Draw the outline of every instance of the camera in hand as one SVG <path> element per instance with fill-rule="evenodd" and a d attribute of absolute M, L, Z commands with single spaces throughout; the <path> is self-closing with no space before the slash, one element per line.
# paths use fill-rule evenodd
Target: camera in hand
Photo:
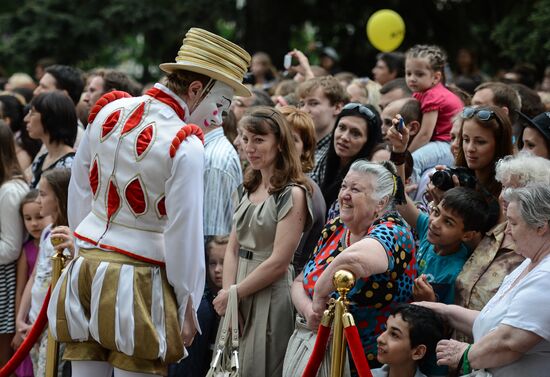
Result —
<path fill-rule="evenodd" d="M 470 169 L 463 167 L 457 167 L 455 168 L 447 168 L 443 170 L 439 170 L 435 172 L 432 176 L 431 180 L 434 186 L 443 191 L 446 191 L 454 187 L 454 183 L 452 177 L 454 175 L 456 175 L 459 181 L 461 186 L 472 188 L 475 188 L 477 181 L 474 174 Z"/>

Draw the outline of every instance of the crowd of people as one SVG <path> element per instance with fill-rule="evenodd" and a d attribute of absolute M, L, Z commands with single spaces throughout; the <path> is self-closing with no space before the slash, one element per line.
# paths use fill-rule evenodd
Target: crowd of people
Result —
<path fill-rule="evenodd" d="M 52 276 L 51 257 L 60 249 L 72 261 L 51 296 L 50 325 L 68 362 L 59 363 L 59 375 L 110 376 L 139 376 L 161 374 L 202 377 L 208 373 L 221 317 L 226 314 L 230 287 L 235 285 L 239 302 L 239 361 L 241 376 L 302 376 L 324 311 L 336 294 L 331 280 L 338 269 L 350 270 L 358 280 L 348 296 L 365 354 L 374 376 L 405 377 L 466 375 L 475 371 L 495 376 L 545 376 L 550 365 L 550 305 L 544 294 L 550 278 L 550 67 L 539 81 L 521 64 L 496 79 L 481 72 L 473 54 L 465 48 L 458 53 L 458 71 L 450 75 L 446 54 L 440 46 L 416 45 L 404 52 L 382 53 L 372 65 L 372 78 L 338 70 L 340 57 L 333 48 L 324 48 L 320 66 L 312 66 L 303 51 L 289 51 L 291 65 L 280 73 L 264 51 L 250 55 L 232 43 L 200 29 L 190 29 L 175 62 L 160 64 L 165 76 L 156 84 L 142 86 L 120 70 L 99 68 L 87 72 L 47 60 L 38 62 L 35 79 L 21 72 L 4 79 L 0 103 L 0 367 L 6 363 L 26 338 L 44 302 Z M 43 334 L 15 373 L 18 377 L 45 376 L 47 335 Z M 346 362 L 346 375 L 358 375 L 351 355 Z M 331 358 L 325 357 L 319 375 L 328 376 Z M 224 50 L 221 61 L 213 56 L 216 49 Z"/>

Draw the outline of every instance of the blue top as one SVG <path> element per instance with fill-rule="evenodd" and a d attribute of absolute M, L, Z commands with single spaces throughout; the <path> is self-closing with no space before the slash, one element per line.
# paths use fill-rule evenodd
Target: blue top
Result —
<path fill-rule="evenodd" d="M 242 171 L 238 155 L 234 147 L 225 136 L 223 132 L 223 128 L 220 127 L 207 133 L 204 137 L 204 150 L 205 154 L 204 175 L 204 201 L 203 222 L 204 236 L 226 235 L 231 232 L 233 215 L 235 210 L 232 200 L 232 195 L 243 181 Z"/>
<path fill-rule="evenodd" d="M 458 251 L 452 254 L 446 255 L 438 255 L 434 249 L 434 245 L 429 242 L 427 238 L 429 216 L 424 213 L 420 213 L 418 217 L 416 229 L 419 240 L 419 248 L 417 253 L 418 275 L 425 274 L 429 283 L 431 284 L 435 292 L 438 301 L 447 304 L 454 304 L 454 287 L 456 278 L 461 271 L 465 262 L 469 258 L 470 252 L 469 248 L 462 242 Z"/>

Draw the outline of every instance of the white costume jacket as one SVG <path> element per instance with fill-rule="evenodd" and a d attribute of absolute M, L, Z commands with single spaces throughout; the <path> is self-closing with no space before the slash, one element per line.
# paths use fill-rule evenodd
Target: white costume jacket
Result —
<path fill-rule="evenodd" d="M 100 106 L 101 98 L 95 108 L 96 112 L 76 153 L 69 189 L 68 215 L 70 224 L 81 248 L 97 248 L 122 253 L 142 261 L 165 266 L 167 277 L 176 294 L 180 324 L 182 324 L 187 303 L 190 298 L 195 313 L 200 303 L 205 281 L 205 270 L 203 236 L 203 175 L 204 151 L 202 143 L 202 134 L 197 127 L 184 124 L 188 114 L 187 106 L 181 99 L 161 84 L 156 84 L 145 96 L 119 99 Z M 195 314 L 195 325 L 199 328 Z"/>

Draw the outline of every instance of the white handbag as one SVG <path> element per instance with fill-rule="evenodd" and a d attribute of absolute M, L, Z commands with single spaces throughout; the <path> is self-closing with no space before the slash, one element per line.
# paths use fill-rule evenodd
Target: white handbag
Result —
<path fill-rule="evenodd" d="M 225 315 L 223 319 L 220 336 L 206 377 L 236 377 L 240 376 L 239 358 L 238 352 L 239 340 L 238 315 L 238 301 L 236 285 L 232 285 L 229 290 L 229 296 Z M 229 331 L 231 334 L 231 342 L 229 342 Z"/>
<path fill-rule="evenodd" d="M 294 377 L 301 376 L 306 367 L 315 345 L 317 334 L 310 330 L 307 326 L 306 319 L 299 314 L 296 317 L 295 330 L 290 339 L 288 345 L 283 364 L 283 370 L 282 377 Z M 323 360 L 317 372 L 317 377 L 329 377 L 331 374 L 331 346 L 329 345 L 326 350 Z M 343 377 L 350 377 L 350 371 L 348 358 L 346 352 Z"/>

